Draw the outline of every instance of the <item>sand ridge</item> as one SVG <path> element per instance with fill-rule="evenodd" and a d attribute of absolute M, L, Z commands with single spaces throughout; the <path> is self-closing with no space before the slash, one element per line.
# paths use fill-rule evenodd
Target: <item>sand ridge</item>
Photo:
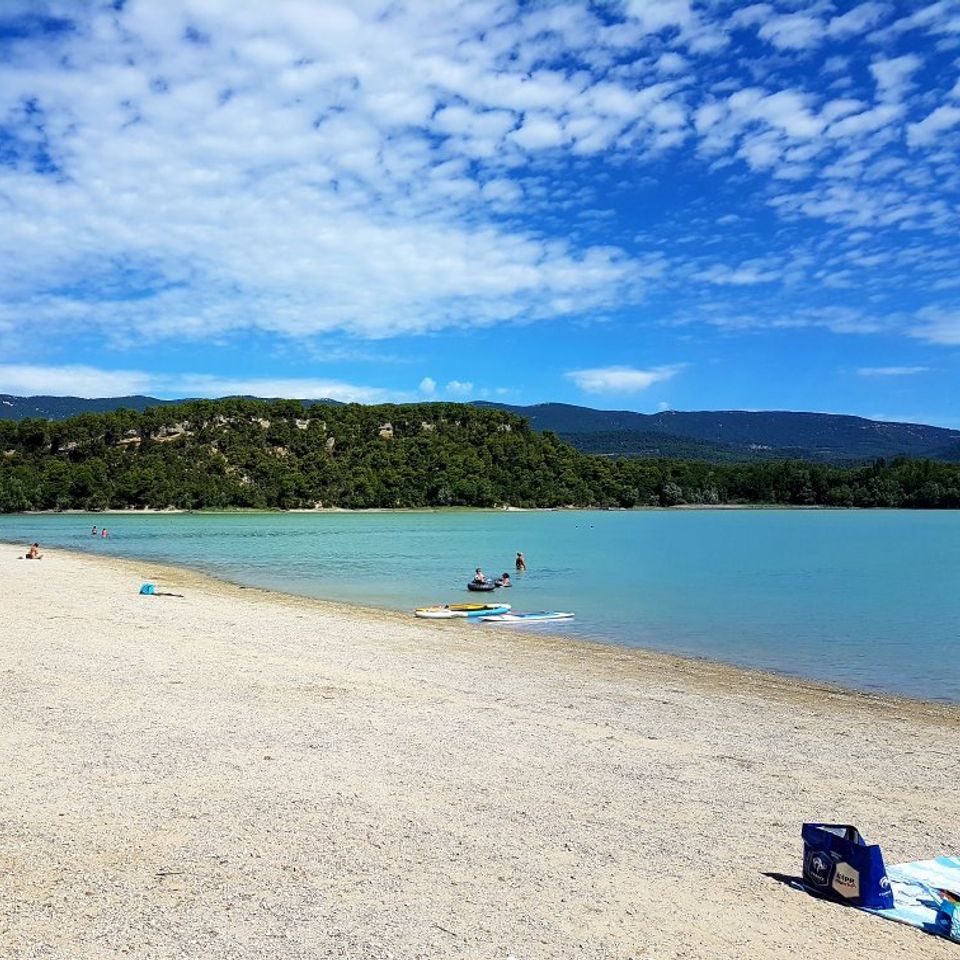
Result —
<path fill-rule="evenodd" d="M 860 694 L 712 664 L 484 627 L 437 623 L 232 586 L 183 569 L 49 551 L 41 563 L 16 560 L 18 548 L 0 546 L 0 824 L 0 955 L 21 958 L 499 958 L 666 958 L 955 955 L 957 946 L 807 896 L 764 874 L 798 874 L 800 822 L 815 818 L 857 823 L 895 862 L 960 850 L 955 750 L 960 713 L 954 707 Z M 145 579 L 186 594 L 184 599 L 136 595 Z"/>

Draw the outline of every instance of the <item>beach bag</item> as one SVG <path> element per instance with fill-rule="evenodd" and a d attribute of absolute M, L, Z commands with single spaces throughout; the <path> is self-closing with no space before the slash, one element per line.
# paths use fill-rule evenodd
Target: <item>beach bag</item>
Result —
<path fill-rule="evenodd" d="M 148 582 L 141 585 L 139 592 L 142 595 L 155 595 L 155 584 Z"/>
<path fill-rule="evenodd" d="M 804 847 L 803 881 L 814 892 L 837 898 L 853 906 L 874 909 L 888 909 L 894 907 L 894 899 L 879 845 L 867 845 L 855 826 L 814 823 L 805 823 L 801 829 Z"/>

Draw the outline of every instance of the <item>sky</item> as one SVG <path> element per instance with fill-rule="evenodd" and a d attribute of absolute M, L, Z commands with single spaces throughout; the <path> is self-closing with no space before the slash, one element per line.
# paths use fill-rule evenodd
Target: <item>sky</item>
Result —
<path fill-rule="evenodd" d="M 238 393 L 367 402 L 486 399 L 521 404 L 555 401 L 612 409 L 794 409 L 960 426 L 960 0 L 842 1 L 610 0 L 603 2 L 232 0 L 1 0 L 0 5 L 0 392 L 23 394 L 214 396 Z"/>

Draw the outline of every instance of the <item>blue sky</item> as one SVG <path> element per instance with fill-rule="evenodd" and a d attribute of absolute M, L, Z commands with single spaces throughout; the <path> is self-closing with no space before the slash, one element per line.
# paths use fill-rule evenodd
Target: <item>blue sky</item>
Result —
<path fill-rule="evenodd" d="M 750 4 L 711 0 L 365 2 L 185 0 L 111 2 L 4 0 L 0 14 L 0 392 L 101 396 L 137 392 L 169 397 L 244 393 L 357 400 L 498 399 L 521 404 L 553 400 L 625 409 L 809 409 L 960 426 L 957 391 L 960 349 L 960 0 L 849 3 L 803 0 Z"/>

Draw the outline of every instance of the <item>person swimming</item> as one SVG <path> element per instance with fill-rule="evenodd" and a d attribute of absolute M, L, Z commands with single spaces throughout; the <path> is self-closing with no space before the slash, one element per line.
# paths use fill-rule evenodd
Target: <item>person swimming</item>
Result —
<path fill-rule="evenodd" d="M 526 571 L 527 567 L 523 552 L 517 552 L 515 564 L 516 571 Z"/>
<path fill-rule="evenodd" d="M 497 584 L 501 587 L 509 587 L 512 585 L 509 573 L 505 571 L 499 579 L 498 578 Z"/>

